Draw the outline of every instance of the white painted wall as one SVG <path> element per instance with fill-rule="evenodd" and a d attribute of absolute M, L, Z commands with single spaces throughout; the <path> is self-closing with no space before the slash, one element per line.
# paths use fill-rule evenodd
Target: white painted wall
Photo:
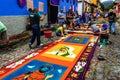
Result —
<path fill-rule="evenodd" d="M 7 28 L 7 32 L 9 36 L 21 33 L 26 30 L 26 21 L 28 16 L 0 16 L 0 20 Z M 40 22 L 40 25 L 42 25 L 46 23 L 47 23 L 47 15 L 45 19 L 45 20 Z"/>
<path fill-rule="evenodd" d="M 78 5 L 78 11 L 79 15 L 82 15 L 82 2 L 79 2 Z"/>

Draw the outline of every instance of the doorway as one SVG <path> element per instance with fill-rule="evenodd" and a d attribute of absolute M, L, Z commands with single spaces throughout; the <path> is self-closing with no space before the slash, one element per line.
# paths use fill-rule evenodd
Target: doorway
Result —
<path fill-rule="evenodd" d="M 55 6 L 50 4 L 50 0 L 46 1 L 49 3 L 47 3 L 48 7 L 48 23 L 53 24 L 57 23 L 57 18 L 58 10 L 58 6 Z"/>

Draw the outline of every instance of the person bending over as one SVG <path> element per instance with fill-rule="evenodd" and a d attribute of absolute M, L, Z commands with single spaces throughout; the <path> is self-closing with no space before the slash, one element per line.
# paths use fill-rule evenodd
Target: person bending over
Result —
<path fill-rule="evenodd" d="M 100 42 L 103 42 L 104 39 L 107 43 L 111 42 L 109 40 L 109 32 L 108 25 L 107 24 L 103 24 L 101 28 L 100 29 Z"/>
<path fill-rule="evenodd" d="M 100 36 L 100 42 L 103 42 L 105 40 L 108 45 L 109 43 L 110 45 L 111 41 L 109 41 L 109 32 L 108 25 L 106 24 L 102 24 L 102 27 L 100 29 L 96 24 L 92 23 L 89 23 L 89 27 L 88 28 L 90 27 L 91 28 L 93 33 L 95 34 L 99 34 Z"/>

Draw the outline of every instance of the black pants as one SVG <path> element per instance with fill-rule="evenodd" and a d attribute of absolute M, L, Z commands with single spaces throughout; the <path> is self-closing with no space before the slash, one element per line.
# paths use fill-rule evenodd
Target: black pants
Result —
<path fill-rule="evenodd" d="M 41 35 L 40 32 L 41 34 L 39 25 L 32 25 L 32 30 L 33 34 L 31 38 L 30 44 L 32 45 L 34 42 L 36 38 L 37 40 L 37 45 L 39 46 L 41 44 L 40 35 Z"/>
<path fill-rule="evenodd" d="M 107 42 L 109 38 L 109 35 L 107 34 L 101 34 L 100 37 L 100 42 L 101 42 L 105 39 Z"/>

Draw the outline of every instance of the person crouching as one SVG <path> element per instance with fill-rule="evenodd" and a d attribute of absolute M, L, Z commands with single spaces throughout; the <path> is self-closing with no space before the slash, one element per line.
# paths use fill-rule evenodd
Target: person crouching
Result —
<path fill-rule="evenodd" d="M 57 28 L 55 32 L 57 36 L 59 36 L 63 37 L 65 34 L 64 35 L 64 30 L 66 26 L 62 24 L 63 25 L 61 25 Z"/>

